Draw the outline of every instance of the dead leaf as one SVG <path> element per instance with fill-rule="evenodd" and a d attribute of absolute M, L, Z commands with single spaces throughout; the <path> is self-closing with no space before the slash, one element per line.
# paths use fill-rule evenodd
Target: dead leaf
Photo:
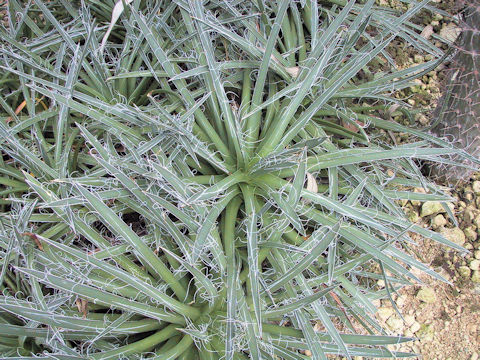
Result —
<path fill-rule="evenodd" d="M 44 251 L 43 247 L 39 239 L 36 234 L 30 232 L 27 232 L 20 234 L 24 236 L 29 236 L 35 243 L 37 246 L 39 250 Z"/>
<path fill-rule="evenodd" d="M 88 310 L 88 300 L 79 298 L 77 298 L 75 302 L 77 307 L 78 311 L 83 314 L 83 318 L 86 318 Z"/>
<path fill-rule="evenodd" d="M 101 250 L 100 248 L 96 248 L 92 251 L 88 251 L 87 254 L 88 255 L 90 256 L 93 255 Z"/>
<path fill-rule="evenodd" d="M 315 178 L 311 173 L 307 172 L 306 171 L 307 179 L 307 185 L 306 190 L 316 193 L 318 192 L 318 186 Z"/>
<path fill-rule="evenodd" d="M 103 51 L 109 36 L 112 30 L 119 18 L 122 13 L 123 13 L 124 9 L 123 0 L 119 0 L 115 5 L 112 12 L 111 21 L 107 30 L 102 40 L 100 47 L 100 53 L 103 53 Z M 127 5 L 131 3 L 134 0 L 124 0 Z"/>
<path fill-rule="evenodd" d="M 299 74 L 300 70 L 300 67 L 296 66 L 294 67 L 287 67 L 286 70 L 293 78 L 297 78 Z"/>
<path fill-rule="evenodd" d="M 393 113 L 401 106 L 398 104 L 394 104 L 388 108 L 387 113 L 388 117 L 391 119 L 393 115 Z"/>
<path fill-rule="evenodd" d="M 358 127 L 351 123 L 346 121 L 342 120 L 342 126 L 346 129 L 352 132 L 357 133 L 360 131 L 359 127 Z M 356 120 L 355 122 L 360 126 L 362 126 L 364 125 L 363 122 Z"/>

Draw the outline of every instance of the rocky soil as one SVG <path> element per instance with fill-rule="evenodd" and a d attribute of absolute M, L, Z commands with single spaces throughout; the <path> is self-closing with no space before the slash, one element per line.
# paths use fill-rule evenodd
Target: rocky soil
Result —
<path fill-rule="evenodd" d="M 404 288 L 394 295 L 401 317 L 392 306 L 389 300 L 382 300 L 376 316 L 392 334 L 414 337 L 419 340 L 399 346 L 395 350 L 414 352 L 423 360 L 477 360 L 480 356 L 480 174 L 476 174 L 467 183 L 447 190 L 450 195 L 458 201 L 449 204 L 454 218 L 449 217 L 440 203 L 430 202 L 404 201 L 402 205 L 405 212 L 412 221 L 440 232 L 452 241 L 465 247 L 470 252 L 464 256 L 427 239 L 412 235 L 416 245 L 412 245 L 409 250 L 420 260 L 429 265 L 447 279 L 450 283 L 442 283 L 420 273 L 415 274 L 422 280 L 423 284 Z M 427 126 L 430 122 L 429 111 L 436 106 L 436 101 L 440 96 L 443 77 L 442 66 L 424 76 L 415 86 L 400 92 L 398 96 L 407 100 L 410 105 L 421 107 L 424 111 L 416 113 L 415 120 L 419 126 Z M 424 26 L 424 36 L 429 37 L 436 34 L 453 41 L 460 31 L 453 19 L 442 15 L 426 13 L 416 19 L 417 24 Z M 409 67 L 421 62 L 430 60 L 428 55 L 414 55 L 400 45 L 396 48 L 391 50 L 400 67 Z M 438 7 L 451 13 L 455 13 L 455 1 L 436 1 Z M 392 141 L 400 143 L 408 139 L 407 134 L 390 134 Z M 395 0 L 378 0 L 384 5 L 395 7 L 407 5 Z M 400 113 L 395 113 L 393 119 L 406 124 L 411 121 Z M 383 281 L 379 281 L 378 286 L 384 286 Z M 424 189 L 415 189 L 422 193 Z"/>
<path fill-rule="evenodd" d="M 435 202 L 428 202 L 421 204 L 414 202 L 405 203 L 404 210 L 421 225 L 435 229 L 456 243 L 462 245 L 470 251 L 466 256 L 462 256 L 427 239 L 412 236 L 418 245 L 411 248 L 419 260 L 425 262 L 447 279 L 451 284 L 442 283 L 422 274 L 416 273 L 425 284 L 402 289 L 396 297 L 397 305 L 403 315 L 403 320 L 398 316 L 388 300 L 382 303 L 377 314 L 378 319 L 383 322 L 392 333 L 416 337 L 417 341 L 403 345 L 399 350 L 416 352 L 425 360 L 475 360 L 479 358 L 480 342 L 480 200 L 480 175 L 476 175 L 468 185 L 451 190 L 450 194 L 459 201 L 451 204 L 455 218 L 450 219 L 441 205 Z"/>

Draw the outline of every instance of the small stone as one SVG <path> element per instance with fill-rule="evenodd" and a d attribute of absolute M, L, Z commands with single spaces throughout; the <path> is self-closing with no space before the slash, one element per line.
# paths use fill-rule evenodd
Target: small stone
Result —
<path fill-rule="evenodd" d="M 415 210 L 410 210 L 407 215 L 410 222 L 415 223 L 420 219 L 419 215 L 418 214 Z"/>
<path fill-rule="evenodd" d="M 460 266 L 458 270 L 459 274 L 464 278 L 469 278 L 471 273 L 471 271 L 469 267 L 467 266 Z"/>
<path fill-rule="evenodd" d="M 480 181 L 478 180 L 477 180 L 472 183 L 472 189 L 473 191 L 476 195 L 480 195 Z"/>
<path fill-rule="evenodd" d="M 415 120 L 419 122 L 420 124 L 424 126 L 428 124 L 429 122 L 429 121 L 428 117 L 423 114 L 418 114 L 415 116 Z"/>
<path fill-rule="evenodd" d="M 462 246 L 465 242 L 466 240 L 465 235 L 461 229 L 457 227 L 453 227 L 455 228 L 447 229 L 442 229 L 441 234 L 446 238 L 456 244 Z"/>
<path fill-rule="evenodd" d="M 464 211 L 463 218 L 464 222 L 469 225 L 470 224 L 472 224 L 476 216 L 477 216 L 478 210 L 476 209 L 472 206 L 468 206 Z"/>
<path fill-rule="evenodd" d="M 478 228 L 476 229 L 480 229 L 480 215 L 478 215 L 478 217 L 477 215 L 473 221 L 473 224 Z"/>
<path fill-rule="evenodd" d="M 476 271 L 480 270 L 480 260 L 475 259 L 470 262 L 469 267 L 471 270 Z"/>
<path fill-rule="evenodd" d="M 396 301 L 396 305 L 399 307 L 403 307 L 403 306 L 405 303 L 407 299 L 407 296 L 406 295 L 402 295 L 401 297 L 400 295 Z"/>
<path fill-rule="evenodd" d="M 387 325 L 391 330 L 395 331 L 399 331 L 403 329 L 403 321 L 400 319 L 396 317 L 390 317 L 386 322 Z"/>
<path fill-rule="evenodd" d="M 377 315 L 381 320 L 385 321 L 390 318 L 393 314 L 394 313 L 394 309 L 391 307 L 379 307 L 377 311 Z"/>
<path fill-rule="evenodd" d="M 475 259 L 479 259 L 480 261 L 480 250 L 476 250 L 474 253 L 474 257 Z"/>
<path fill-rule="evenodd" d="M 476 352 L 475 352 L 471 355 L 470 360 L 478 360 L 479 358 L 479 354 Z"/>
<path fill-rule="evenodd" d="M 406 199 L 402 199 L 398 200 L 398 203 L 403 207 L 404 207 L 408 204 L 408 200 Z M 387 173 L 388 175 L 388 170 Z M 393 177 L 393 174 L 392 175 Z"/>
<path fill-rule="evenodd" d="M 442 214 L 437 214 L 432 220 L 432 227 L 433 229 L 437 229 L 446 225 L 447 224 L 447 220 L 445 218 Z"/>
<path fill-rule="evenodd" d="M 424 60 L 423 56 L 422 56 L 419 54 L 415 54 L 414 57 L 414 62 L 417 63 L 422 63 Z"/>
<path fill-rule="evenodd" d="M 432 35 L 434 32 L 433 27 L 431 25 L 427 25 L 422 31 L 421 34 L 425 39 L 429 39 Z"/>
<path fill-rule="evenodd" d="M 419 329 L 417 335 L 422 340 L 429 341 L 433 340 L 433 336 L 434 330 L 432 326 L 431 325 L 421 324 Z"/>
<path fill-rule="evenodd" d="M 421 327 L 420 323 L 419 323 L 415 321 L 412 325 L 411 324 L 410 330 L 412 333 L 416 333 Z"/>
<path fill-rule="evenodd" d="M 478 235 L 476 231 L 471 227 L 468 227 L 463 230 L 463 231 L 465 235 L 467 240 L 474 242 L 478 237 Z"/>
<path fill-rule="evenodd" d="M 417 292 L 416 298 L 423 302 L 428 303 L 434 303 L 436 300 L 436 296 L 434 291 L 432 288 L 424 287 Z"/>
<path fill-rule="evenodd" d="M 446 212 L 440 202 L 432 201 L 426 201 L 422 206 L 420 216 L 423 217 L 439 213 L 444 213 Z"/>
<path fill-rule="evenodd" d="M 411 315 L 406 315 L 404 316 L 405 324 L 409 327 L 410 327 L 416 322 L 415 320 L 415 316 Z"/>
<path fill-rule="evenodd" d="M 480 283 L 480 271 L 476 270 L 477 271 L 473 271 L 473 274 L 471 278 L 472 282 L 476 283 Z"/>
<path fill-rule="evenodd" d="M 452 22 L 447 25 L 440 30 L 440 36 L 444 38 L 446 40 L 454 43 L 461 31 L 461 29 L 460 28 L 456 26 L 456 24 Z"/>

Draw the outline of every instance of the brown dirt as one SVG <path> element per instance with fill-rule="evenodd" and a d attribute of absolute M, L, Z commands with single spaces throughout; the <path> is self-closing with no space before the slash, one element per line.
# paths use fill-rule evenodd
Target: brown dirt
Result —
<path fill-rule="evenodd" d="M 416 323 L 420 324 L 421 328 L 412 334 L 411 328 L 405 327 L 402 334 L 419 337 L 418 341 L 404 345 L 400 350 L 416 352 L 425 360 L 464 360 L 475 359 L 480 349 L 480 284 L 473 283 L 470 279 L 466 279 L 459 275 L 454 266 L 447 260 L 451 258 L 454 262 L 455 254 L 450 251 L 446 251 L 437 244 L 427 239 L 421 239 L 416 249 L 422 255 L 423 260 L 445 276 L 452 284 L 445 284 L 424 275 L 418 276 L 426 285 L 409 287 L 401 291 L 400 307 L 402 314 L 414 316 Z M 428 287 L 433 289 L 436 298 L 434 303 L 427 303 L 418 299 L 417 294 L 422 287 Z"/>
<path fill-rule="evenodd" d="M 406 287 L 393 296 L 405 321 L 402 321 L 393 308 L 388 299 L 379 302 L 380 307 L 377 317 L 380 323 L 392 334 L 414 337 L 419 340 L 390 348 L 394 350 L 418 353 L 417 359 L 430 360 L 476 360 L 480 358 L 480 279 L 472 280 L 473 271 L 467 270 L 475 259 L 480 260 L 480 193 L 472 190 L 474 180 L 480 180 L 480 174 L 475 174 L 470 181 L 451 190 L 451 195 L 459 200 L 454 205 L 454 214 L 459 224 L 459 228 L 466 236 L 465 248 L 471 252 L 465 257 L 432 241 L 412 235 L 417 245 L 410 248 L 417 258 L 444 276 L 451 284 L 443 283 L 419 272 L 412 271 L 422 280 L 423 284 Z M 441 68 L 431 72 L 418 81 L 418 85 L 400 92 L 397 96 L 410 99 L 409 103 L 414 107 L 430 110 L 434 108 L 441 92 L 441 85 L 444 74 Z M 419 224 L 426 227 L 433 227 L 439 232 L 456 227 L 445 213 L 441 225 L 435 224 L 433 220 L 438 214 L 422 217 L 417 216 L 421 213 L 421 203 L 404 203 L 406 212 L 413 214 Z M 397 47 L 392 55 L 401 67 L 408 67 L 428 59 L 414 54 L 407 49 Z M 431 25 L 437 35 L 444 27 L 452 25 L 450 19 L 428 15 L 418 18 L 417 23 L 424 26 Z M 435 6 L 455 14 L 458 2 L 450 0 L 442 1 L 437 0 Z M 417 122 L 424 126 L 431 122 L 427 114 L 415 117 Z M 422 288 L 432 292 L 431 303 L 422 297 Z M 393 119 L 408 126 L 408 120 L 400 114 Z M 395 134 L 397 142 L 409 141 L 400 134 Z M 399 3 L 394 0 L 390 0 L 392 6 Z M 361 360 L 361 356 L 354 359 Z"/>

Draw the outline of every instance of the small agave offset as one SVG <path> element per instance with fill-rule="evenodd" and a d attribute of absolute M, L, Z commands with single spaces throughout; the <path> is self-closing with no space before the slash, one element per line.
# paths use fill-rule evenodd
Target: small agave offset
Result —
<path fill-rule="evenodd" d="M 0 355 L 14 359 L 326 359 L 330 355 L 394 358 L 411 356 L 390 346 L 410 340 L 396 334 L 387 334 L 376 321 L 374 300 L 391 298 L 396 290 L 418 280 L 411 269 L 420 270 L 442 281 L 442 277 L 403 250 L 413 232 L 460 251 L 464 249 L 429 230 L 409 222 L 396 200 L 438 201 L 444 203 L 453 200 L 420 174 L 418 159 L 446 163 L 463 152 L 421 130 L 380 117 L 395 105 L 409 114 L 408 106 L 392 94 L 435 68 L 444 58 L 443 52 L 423 38 L 410 19 L 429 3 L 414 1 L 405 13 L 374 5 L 375 1 L 202 1 L 198 0 L 152 1 L 9 1 L 8 27 L 1 27 L 0 120 L 2 205 L 0 221 Z M 407 69 L 396 70 L 387 48 L 395 39 L 432 56 L 433 60 Z M 412 142 L 396 146 L 386 143 L 380 130 L 408 133 Z M 382 78 L 364 75 L 382 67 Z M 425 193 L 412 191 L 423 186 Z M 384 279 L 383 289 L 375 284 Z"/>

